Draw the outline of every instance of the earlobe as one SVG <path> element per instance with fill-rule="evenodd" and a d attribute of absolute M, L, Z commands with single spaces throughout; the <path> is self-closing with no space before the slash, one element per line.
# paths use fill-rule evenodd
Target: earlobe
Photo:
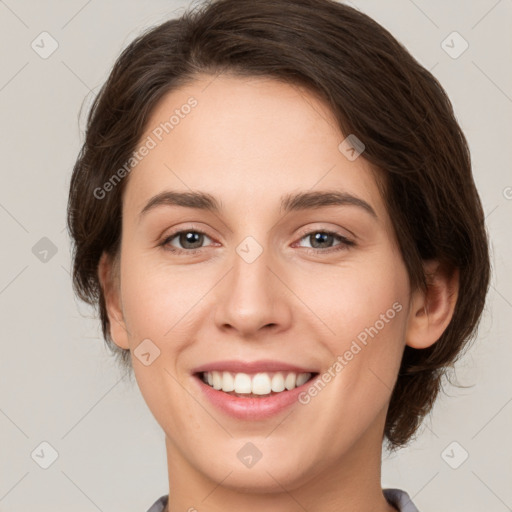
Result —
<path fill-rule="evenodd" d="M 412 348 L 421 349 L 426 348 L 437 342 L 450 323 L 453 315 L 459 291 L 459 273 L 457 268 L 447 268 L 436 261 L 429 261 L 424 264 L 427 285 L 427 289 L 413 292 L 406 336 L 406 344 Z"/>
<path fill-rule="evenodd" d="M 129 350 L 128 333 L 125 323 L 121 303 L 119 280 L 119 261 L 113 261 L 111 256 L 104 252 L 102 253 L 98 266 L 98 276 L 103 293 L 108 317 L 110 325 L 110 335 L 115 344 L 121 348 Z"/>

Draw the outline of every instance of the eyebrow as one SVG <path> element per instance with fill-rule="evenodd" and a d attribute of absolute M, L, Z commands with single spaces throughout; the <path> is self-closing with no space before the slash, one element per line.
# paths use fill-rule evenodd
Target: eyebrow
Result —
<path fill-rule="evenodd" d="M 331 206 L 345 206 L 347 205 L 360 207 L 376 219 L 377 214 L 371 205 L 367 202 L 360 198 L 345 192 L 335 191 L 311 191 L 292 194 L 288 194 L 282 197 L 281 204 L 281 209 L 285 212 L 298 211 L 302 210 L 319 208 Z"/>
<path fill-rule="evenodd" d="M 288 212 L 319 208 L 331 206 L 346 206 L 346 205 L 359 207 L 377 219 L 377 214 L 370 204 L 362 199 L 348 193 L 337 191 L 309 191 L 283 195 L 281 199 L 281 211 Z M 220 202 L 213 195 L 206 193 L 197 191 L 187 192 L 165 191 L 156 195 L 150 199 L 141 211 L 139 215 L 139 220 L 150 211 L 160 206 L 179 206 L 213 212 L 214 213 L 220 213 L 222 207 Z"/>

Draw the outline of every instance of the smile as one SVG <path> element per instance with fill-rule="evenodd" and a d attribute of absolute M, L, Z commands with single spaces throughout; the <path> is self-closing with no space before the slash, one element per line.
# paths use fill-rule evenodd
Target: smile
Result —
<path fill-rule="evenodd" d="M 220 361 L 195 368 L 192 372 L 193 380 L 199 388 L 202 395 L 207 401 L 207 407 L 211 406 L 229 416 L 237 419 L 254 421 L 267 419 L 280 413 L 298 403 L 299 394 L 319 376 L 319 372 L 310 368 L 291 365 L 283 362 L 266 360 L 250 362 L 236 361 Z"/>
<path fill-rule="evenodd" d="M 200 372 L 200 377 L 203 381 L 214 389 L 228 393 L 233 396 L 246 397 L 251 397 L 270 396 L 274 394 L 292 390 L 303 385 L 312 378 L 313 373 L 281 372 L 263 372 L 254 374 L 242 373 L 236 373 L 225 371 Z"/>

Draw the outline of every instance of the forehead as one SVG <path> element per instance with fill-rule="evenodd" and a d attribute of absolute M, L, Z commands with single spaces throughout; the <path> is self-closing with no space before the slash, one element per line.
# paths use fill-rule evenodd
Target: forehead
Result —
<path fill-rule="evenodd" d="M 153 110 L 137 148 L 149 141 L 152 147 L 131 172 L 125 195 L 125 206 L 128 211 L 141 210 L 148 198 L 165 190 L 200 190 L 220 198 L 222 203 L 237 202 L 247 208 L 271 204 L 292 191 L 323 189 L 337 189 L 360 196 L 373 204 L 376 210 L 382 209 L 382 203 L 370 165 L 362 156 L 352 161 L 339 148 L 344 138 L 328 105 L 307 89 L 268 78 L 202 75 L 194 82 L 166 94 Z"/>

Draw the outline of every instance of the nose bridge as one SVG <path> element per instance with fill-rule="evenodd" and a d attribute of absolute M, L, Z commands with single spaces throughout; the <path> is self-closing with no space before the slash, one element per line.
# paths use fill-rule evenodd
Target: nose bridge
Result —
<path fill-rule="evenodd" d="M 268 268 L 272 265 L 272 251 L 268 249 L 268 246 L 264 248 L 254 237 L 247 237 L 236 248 L 236 255 L 233 259 L 233 285 L 242 298 L 246 295 L 249 297 L 254 294 L 263 296 L 269 294 L 271 285 L 269 277 L 271 273 Z"/>
<path fill-rule="evenodd" d="M 253 301 L 264 300 L 268 302 L 273 294 L 271 278 L 271 273 L 269 269 L 272 265 L 272 252 L 267 245 L 260 244 L 254 237 L 248 236 L 236 247 L 233 259 L 233 270 L 231 278 L 231 291 L 230 295 L 237 298 L 238 304 L 240 309 L 252 307 L 258 305 Z"/>
<path fill-rule="evenodd" d="M 257 241 L 254 237 L 248 235 L 236 248 L 232 260 L 232 269 L 227 280 L 217 296 L 217 304 L 216 321 L 219 327 L 228 325 L 245 334 L 249 333 L 269 324 L 282 326 L 289 321 L 289 313 L 285 300 L 284 290 L 280 289 L 282 285 L 271 270 L 276 264 L 273 251 Z"/>

